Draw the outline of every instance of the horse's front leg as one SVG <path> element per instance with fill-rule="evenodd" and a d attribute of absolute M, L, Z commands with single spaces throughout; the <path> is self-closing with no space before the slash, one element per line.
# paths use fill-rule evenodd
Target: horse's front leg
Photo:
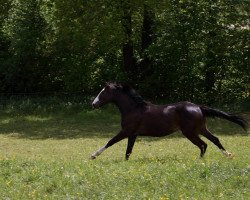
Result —
<path fill-rule="evenodd" d="M 135 135 L 130 136 L 128 138 L 128 142 L 127 147 L 126 154 L 125 158 L 126 156 L 126 160 L 128 160 L 130 155 L 131 155 L 134 144 L 137 136 Z"/>
<path fill-rule="evenodd" d="M 91 155 L 91 159 L 95 159 L 98 156 L 109 147 L 118 142 L 122 140 L 127 137 L 128 137 L 127 132 L 122 130 L 123 131 L 121 131 L 115 136 L 104 146 L 97 151 Z"/>

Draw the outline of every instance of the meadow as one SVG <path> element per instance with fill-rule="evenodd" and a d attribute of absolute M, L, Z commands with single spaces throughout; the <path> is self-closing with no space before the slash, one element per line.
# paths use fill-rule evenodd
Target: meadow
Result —
<path fill-rule="evenodd" d="M 225 148 L 234 154 L 233 159 L 228 159 L 209 141 L 204 138 L 208 146 L 207 152 L 204 159 L 198 159 L 199 149 L 178 133 L 160 139 L 156 138 L 142 137 L 137 139 L 134 149 L 129 161 L 125 161 L 126 140 L 119 142 L 107 150 L 95 160 L 89 160 L 91 154 L 102 146 L 114 135 L 120 130 L 120 117 L 116 108 L 108 106 L 100 110 L 93 110 L 87 105 L 89 101 L 68 101 L 55 98 L 33 99 L 23 98 L 18 100 L 9 99 L 1 102 L 0 111 L 0 199 L 8 200 L 21 199 L 134 199 L 155 199 L 159 200 L 174 199 L 234 199 L 241 200 L 250 199 L 250 156 L 249 152 L 250 146 L 250 137 L 238 126 L 224 120 L 212 119 L 208 121 L 208 126 L 220 139 Z"/>

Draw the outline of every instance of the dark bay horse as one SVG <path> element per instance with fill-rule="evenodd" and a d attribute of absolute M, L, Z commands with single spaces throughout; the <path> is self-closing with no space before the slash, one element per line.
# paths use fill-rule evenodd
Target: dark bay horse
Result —
<path fill-rule="evenodd" d="M 114 103 L 119 108 L 121 115 L 121 124 L 122 130 L 107 143 L 107 144 L 91 155 L 91 158 L 94 159 L 102 153 L 106 149 L 116 143 L 128 137 L 128 141 L 126 153 L 126 159 L 128 160 L 133 148 L 137 136 L 148 136 L 159 137 L 168 135 L 178 130 L 182 132 L 184 136 L 200 149 L 200 157 L 202 157 L 206 151 L 207 145 L 204 141 L 200 139 L 199 134 L 203 135 L 212 142 L 228 157 L 232 156 L 222 145 L 217 137 L 216 137 L 206 128 L 206 117 L 217 117 L 226 119 L 241 126 L 246 130 L 248 123 L 243 117 L 227 113 L 204 106 L 196 105 L 190 102 L 182 102 L 166 105 L 155 105 L 144 101 L 140 95 L 132 88 L 128 86 L 114 83 L 107 83 L 105 87 L 101 91 L 94 100 L 92 104 L 95 109 L 109 103 Z"/>

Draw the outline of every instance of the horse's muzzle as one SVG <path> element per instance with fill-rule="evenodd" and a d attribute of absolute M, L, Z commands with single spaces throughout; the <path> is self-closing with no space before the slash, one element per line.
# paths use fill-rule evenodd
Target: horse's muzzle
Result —
<path fill-rule="evenodd" d="M 97 102 L 93 102 L 92 105 L 93 109 L 94 107 L 95 109 L 100 107 L 99 103 Z"/>

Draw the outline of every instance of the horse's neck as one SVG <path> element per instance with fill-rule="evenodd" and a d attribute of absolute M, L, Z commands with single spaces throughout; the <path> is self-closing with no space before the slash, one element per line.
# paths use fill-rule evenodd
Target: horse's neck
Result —
<path fill-rule="evenodd" d="M 115 98 L 115 103 L 117 107 L 118 107 L 120 111 L 122 116 L 124 117 L 128 114 L 134 111 L 137 105 L 136 104 L 131 98 L 124 94 L 117 96 L 116 100 Z"/>

